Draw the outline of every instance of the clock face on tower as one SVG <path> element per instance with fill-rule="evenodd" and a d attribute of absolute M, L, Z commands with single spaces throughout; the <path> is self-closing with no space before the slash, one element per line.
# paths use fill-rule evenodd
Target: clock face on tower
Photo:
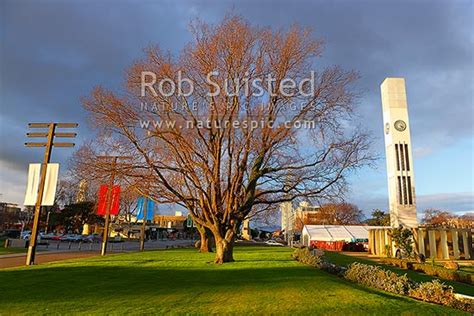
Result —
<path fill-rule="evenodd" d="M 389 134 L 390 129 L 390 125 L 391 124 L 387 123 L 385 125 L 385 134 Z"/>
<path fill-rule="evenodd" d="M 402 120 L 397 120 L 396 122 L 395 120 L 394 126 L 396 130 L 400 131 L 400 132 L 405 130 L 406 128 L 406 123 Z"/>

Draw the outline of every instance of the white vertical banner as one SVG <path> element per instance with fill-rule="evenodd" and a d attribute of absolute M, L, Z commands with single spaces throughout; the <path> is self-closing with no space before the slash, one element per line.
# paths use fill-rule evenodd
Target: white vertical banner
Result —
<path fill-rule="evenodd" d="M 54 205 L 54 202 L 56 190 L 59 171 L 59 163 L 51 163 L 47 165 L 45 184 L 45 187 L 43 192 L 43 196 L 41 206 L 50 206 Z M 27 187 L 26 192 L 24 204 L 26 206 L 35 206 L 38 194 L 40 178 L 41 164 L 30 164 L 29 167 Z"/>
<path fill-rule="evenodd" d="M 29 164 L 28 178 L 27 183 L 25 199 L 24 204 L 26 206 L 30 206 L 35 205 L 39 184 L 40 170 L 41 164 Z"/>

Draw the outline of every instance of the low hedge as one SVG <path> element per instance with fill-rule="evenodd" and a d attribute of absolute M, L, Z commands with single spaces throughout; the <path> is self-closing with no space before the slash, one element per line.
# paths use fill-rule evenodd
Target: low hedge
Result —
<path fill-rule="evenodd" d="M 381 263 L 390 265 L 398 267 L 404 269 L 412 269 L 414 262 L 405 259 L 391 258 L 381 258 L 380 261 Z"/>
<path fill-rule="evenodd" d="M 408 278 L 406 274 L 400 275 L 392 271 L 386 270 L 379 266 L 363 264 L 356 262 L 351 264 L 346 268 L 327 262 L 323 256 L 324 252 L 322 250 L 305 248 L 295 250 L 292 257 L 296 260 L 339 276 L 356 283 L 369 287 L 401 295 L 405 295 L 423 301 L 445 305 L 458 309 L 474 313 L 474 300 L 468 299 L 460 299 L 456 298 L 453 288 L 437 280 L 426 282 L 418 283 Z M 390 261 L 396 264 L 404 265 L 395 261 Z M 410 266 L 415 269 L 415 263 Z"/>
<path fill-rule="evenodd" d="M 465 283 L 470 284 L 474 284 L 474 275 L 469 273 L 453 270 L 447 269 L 443 267 L 429 264 L 421 264 L 415 263 L 412 268 L 415 271 L 419 271 L 431 276 L 436 276 L 442 279 L 456 281 Z"/>
<path fill-rule="evenodd" d="M 405 259 L 389 258 L 381 258 L 380 261 L 381 263 L 398 267 L 404 269 L 408 269 L 424 273 L 428 275 L 438 277 L 442 279 L 460 282 L 470 284 L 474 284 L 474 274 L 472 274 L 456 270 L 448 269 L 444 267 L 431 264 L 413 262 Z"/>
<path fill-rule="evenodd" d="M 324 253 L 322 250 L 316 249 L 311 250 L 308 248 L 301 248 L 295 250 L 292 255 L 293 259 L 294 259 L 305 264 L 310 265 L 314 267 L 319 267 L 319 265 L 322 261 L 322 258 Z"/>
<path fill-rule="evenodd" d="M 410 289 L 415 288 L 415 283 L 406 276 L 406 274 L 401 276 L 391 271 L 382 269 L 380 266 L 368 265 L 355 262 L 349 265 L 347 270 L 344 275 L 344 278 L 356 283 L 386 291 L 398 294 L 407 295 Z"/>
<path fill-rule="evenodd" d="M 474 300 L 460 300 L 456 298 L 452 287 L 444 284 L 438 280 L 434 280 L 430 282 L 426 282 L 418 283 L 409 279 L 406 275 L 399 275 L 391 271 L 385 270 L 378 266 L 369 265 L 358 263 L 352 263 L 348 268 L 343 277 L 353 282 L 370 287 L 375 288 L 397 294 L 406 295 L 416 299 L 438 304 L 446 305 L 458 309 L 474 313 Z"/>

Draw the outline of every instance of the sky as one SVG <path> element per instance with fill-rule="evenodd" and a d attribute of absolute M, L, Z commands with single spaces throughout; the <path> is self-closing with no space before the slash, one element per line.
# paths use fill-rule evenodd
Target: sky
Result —
<path fill-rule="evenodd" d="M 262 1 L 143 1 L 121 0 L 116 1 L 0 0 L 0 201 L 23 204 L 28 163 L 42 160 L 42 149 L 25 148 L 27 122 L 79 122 L 77 144 L 94 137 L 85 112 L 81 106 L 80 98 L 88 95 L 94 86 L 99 85 L 115 90 L 121 89 L 125 70 L 135 60 L 144 56 L 143 49 L 151 45 L 158 45 L 164 50 L 176 54 L 191 40 L 188 25 L 191 19 L 198 18 L 210 23 L 219 23 L 226 13 L 239 14 L 255 25 L 283 29 L 295 23 L 313 29 L 315 37 L 325 39 L 326 45 L 318 66 L 337 65 L 358 71 L 361 77 L 356 86 L 364 92 L 358 107 L 358 118 L 373 137 L 372 152 L 379 158 L 373 166 L 365 168 L 350 177 L 351 187 L 347 200 L 356 204 L 368 214 L 373 208 L 388 209 L 388 198 L 383 139 L 382 108 L 380 98 L 380 85 L 385 77 L 404 77 L 406 81 L 414 158 L 414 167 L 418 214 L 428 208 L 439 208 L 460 214 L 474 210 L 474 167 L 473 44 L 474 14 L 473 1 Z M 59 147 L 53 151 L 52 161 L 62 163 L 63 171 L 73 150 Z"/>

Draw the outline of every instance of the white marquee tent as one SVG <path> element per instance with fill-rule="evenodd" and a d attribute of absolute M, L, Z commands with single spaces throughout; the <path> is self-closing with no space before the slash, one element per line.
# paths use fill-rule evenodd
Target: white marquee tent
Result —
<path fill-rule="evenodd" d="M 304 225 L 302 233 L 302 240 L 305 245 L 309 245 L 310 241 L 335 241 L 358 242 L 367 242 L 369 237 L 369 229 L 380 228 L 384 228 L 381 226 L 365 226 L 343 225 Z"/>

